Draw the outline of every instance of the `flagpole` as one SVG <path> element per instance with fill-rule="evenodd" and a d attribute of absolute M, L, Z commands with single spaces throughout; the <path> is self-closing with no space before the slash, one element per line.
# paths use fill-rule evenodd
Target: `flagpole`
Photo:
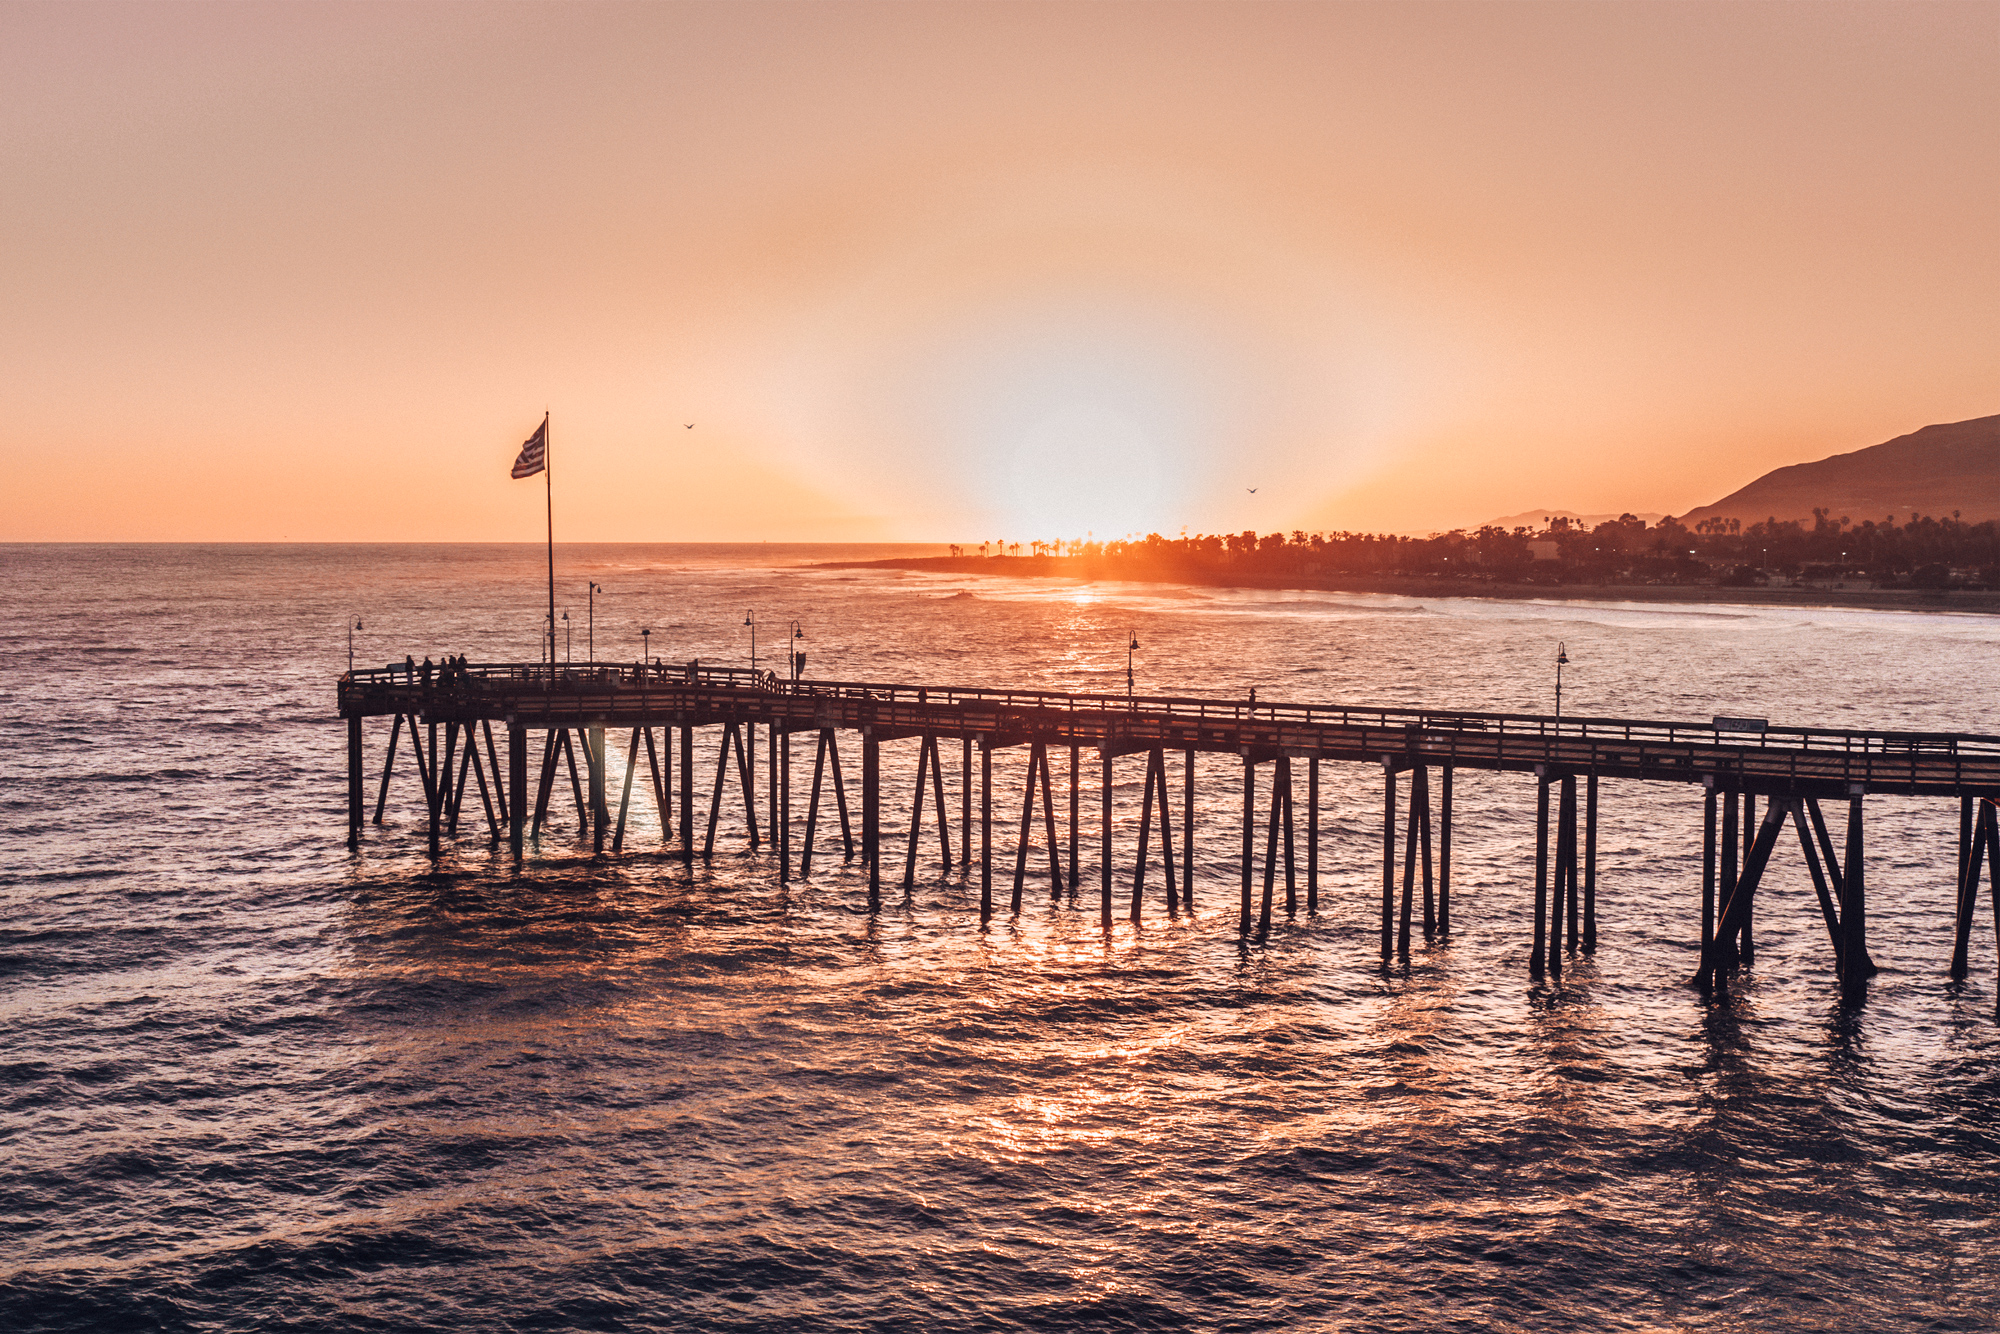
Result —
<path fill-rule="evenodd" d="M 545 491 L 547 510 L 548 556 L 548 589 L 549 660 L 552 666 L 554 662 L 555 618 L 555 591 L 553 549 L 552 469 L 552 452 L 549 428 L 550 414 L 546 409 L 543 428 Z"/>

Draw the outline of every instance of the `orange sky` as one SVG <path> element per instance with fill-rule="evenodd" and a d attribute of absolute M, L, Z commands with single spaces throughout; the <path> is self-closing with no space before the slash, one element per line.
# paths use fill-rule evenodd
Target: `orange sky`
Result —
<path fill-rule="evenodd" d="M 958 540 L 1305 526 L 1429 530 L 1539 507 L 1684 512 L 1774 466 L 1865 446 L 1926 424 L 2000 412 L 2000 4 L 1208 4 L 108 5 L 0 4 L 0 247 L 0 444 L 12 493 L 0 540 L 538 540 L 541 485 L 506 478 L 514 448 L 550 407 L 562 540 Z"/>

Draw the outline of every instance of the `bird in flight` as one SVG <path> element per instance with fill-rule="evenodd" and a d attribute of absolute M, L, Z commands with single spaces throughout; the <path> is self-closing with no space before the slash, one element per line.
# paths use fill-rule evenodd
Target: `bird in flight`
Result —
<path fill-rule="evenodd" d="M 1255 494 L 1258 488 L 1245 488 L 1251 494 Z"/>
<path fill-rule="evenodd" d="M 693 429 L 694 423 L 685 423 L 686 429 Z"/>

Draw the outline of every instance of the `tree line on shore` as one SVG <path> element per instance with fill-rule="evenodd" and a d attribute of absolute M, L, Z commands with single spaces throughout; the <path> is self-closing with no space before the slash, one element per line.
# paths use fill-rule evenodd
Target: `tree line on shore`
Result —
<path fill-rule="evenodd" d="M 1861 582 L 1883 588 L 2000 588 L 2000 523 L 1913 514 L 1900 524 L 1893 515 L 1858 521 L 1815 508 L 1812 524 L 1772 517 L 1747 527 L 1734 519 L 1707 519 L 1688 528 L 1670 516 L 1653 525 L 1629 513 L 1591 528 L 1558 516 L 1539 529 L 1486 526 L 1419 537 L 1363 532 L 1277 532 L 1097 540 L 1030 542 L 1028 556 L 1073 562 L 1100 570 L 1185 576 L 1227 572 L 1261 577 L 1334 575 L 1425 576 L 1502 582 L 1715 584 L 1744 587 L 1776 581 Z M 1021 546 L 1002 542 L 979 544 L 980 556 L 1021 557 Z M 953 546 L 953 556 L 970 555 L 975 548 Z"/>

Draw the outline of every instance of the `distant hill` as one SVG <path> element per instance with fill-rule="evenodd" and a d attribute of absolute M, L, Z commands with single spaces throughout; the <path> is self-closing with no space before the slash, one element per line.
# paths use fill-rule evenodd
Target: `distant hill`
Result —
<path fill-rule="evenodd" d="M 1913 511 L 1941 519 L 1957 512 L 1966 523 L 2000 518 L 2000 415 L 1932 426 L 1865 449 L 1773 470 L 1714 504 L 1694 509 L 1679 519 L 1688 527 L 1710 517 L 1735 518 L 1747 526 L 1770 517 L 1811 523 L 1815 506 L 1828 509 L 1832 518 L 1847 517 L 1857 522 L 1894 515 L 1898 524 L 1907 523 Z"/>
<path fill-rule="evenodd" d="M 1485 524 L 1469 526 L 1468 531 L 1475 531 L 1480 527 L 1489 526 L 1512 532 L 1514 528 L 1523 527 L 1538 531 L 1545 527 L 1550 518 L 1565 518 L 1573 525 L 1594 528 L 1600 524 L 1623 517 L 1620 513 L 1586 514 L 1555 508 L 1529 509 L 1518 514 L 1488 520 Z M 1654 512 L 1633 512 L 1649 526 L 1656 524 L 1664 515 Z"/>

